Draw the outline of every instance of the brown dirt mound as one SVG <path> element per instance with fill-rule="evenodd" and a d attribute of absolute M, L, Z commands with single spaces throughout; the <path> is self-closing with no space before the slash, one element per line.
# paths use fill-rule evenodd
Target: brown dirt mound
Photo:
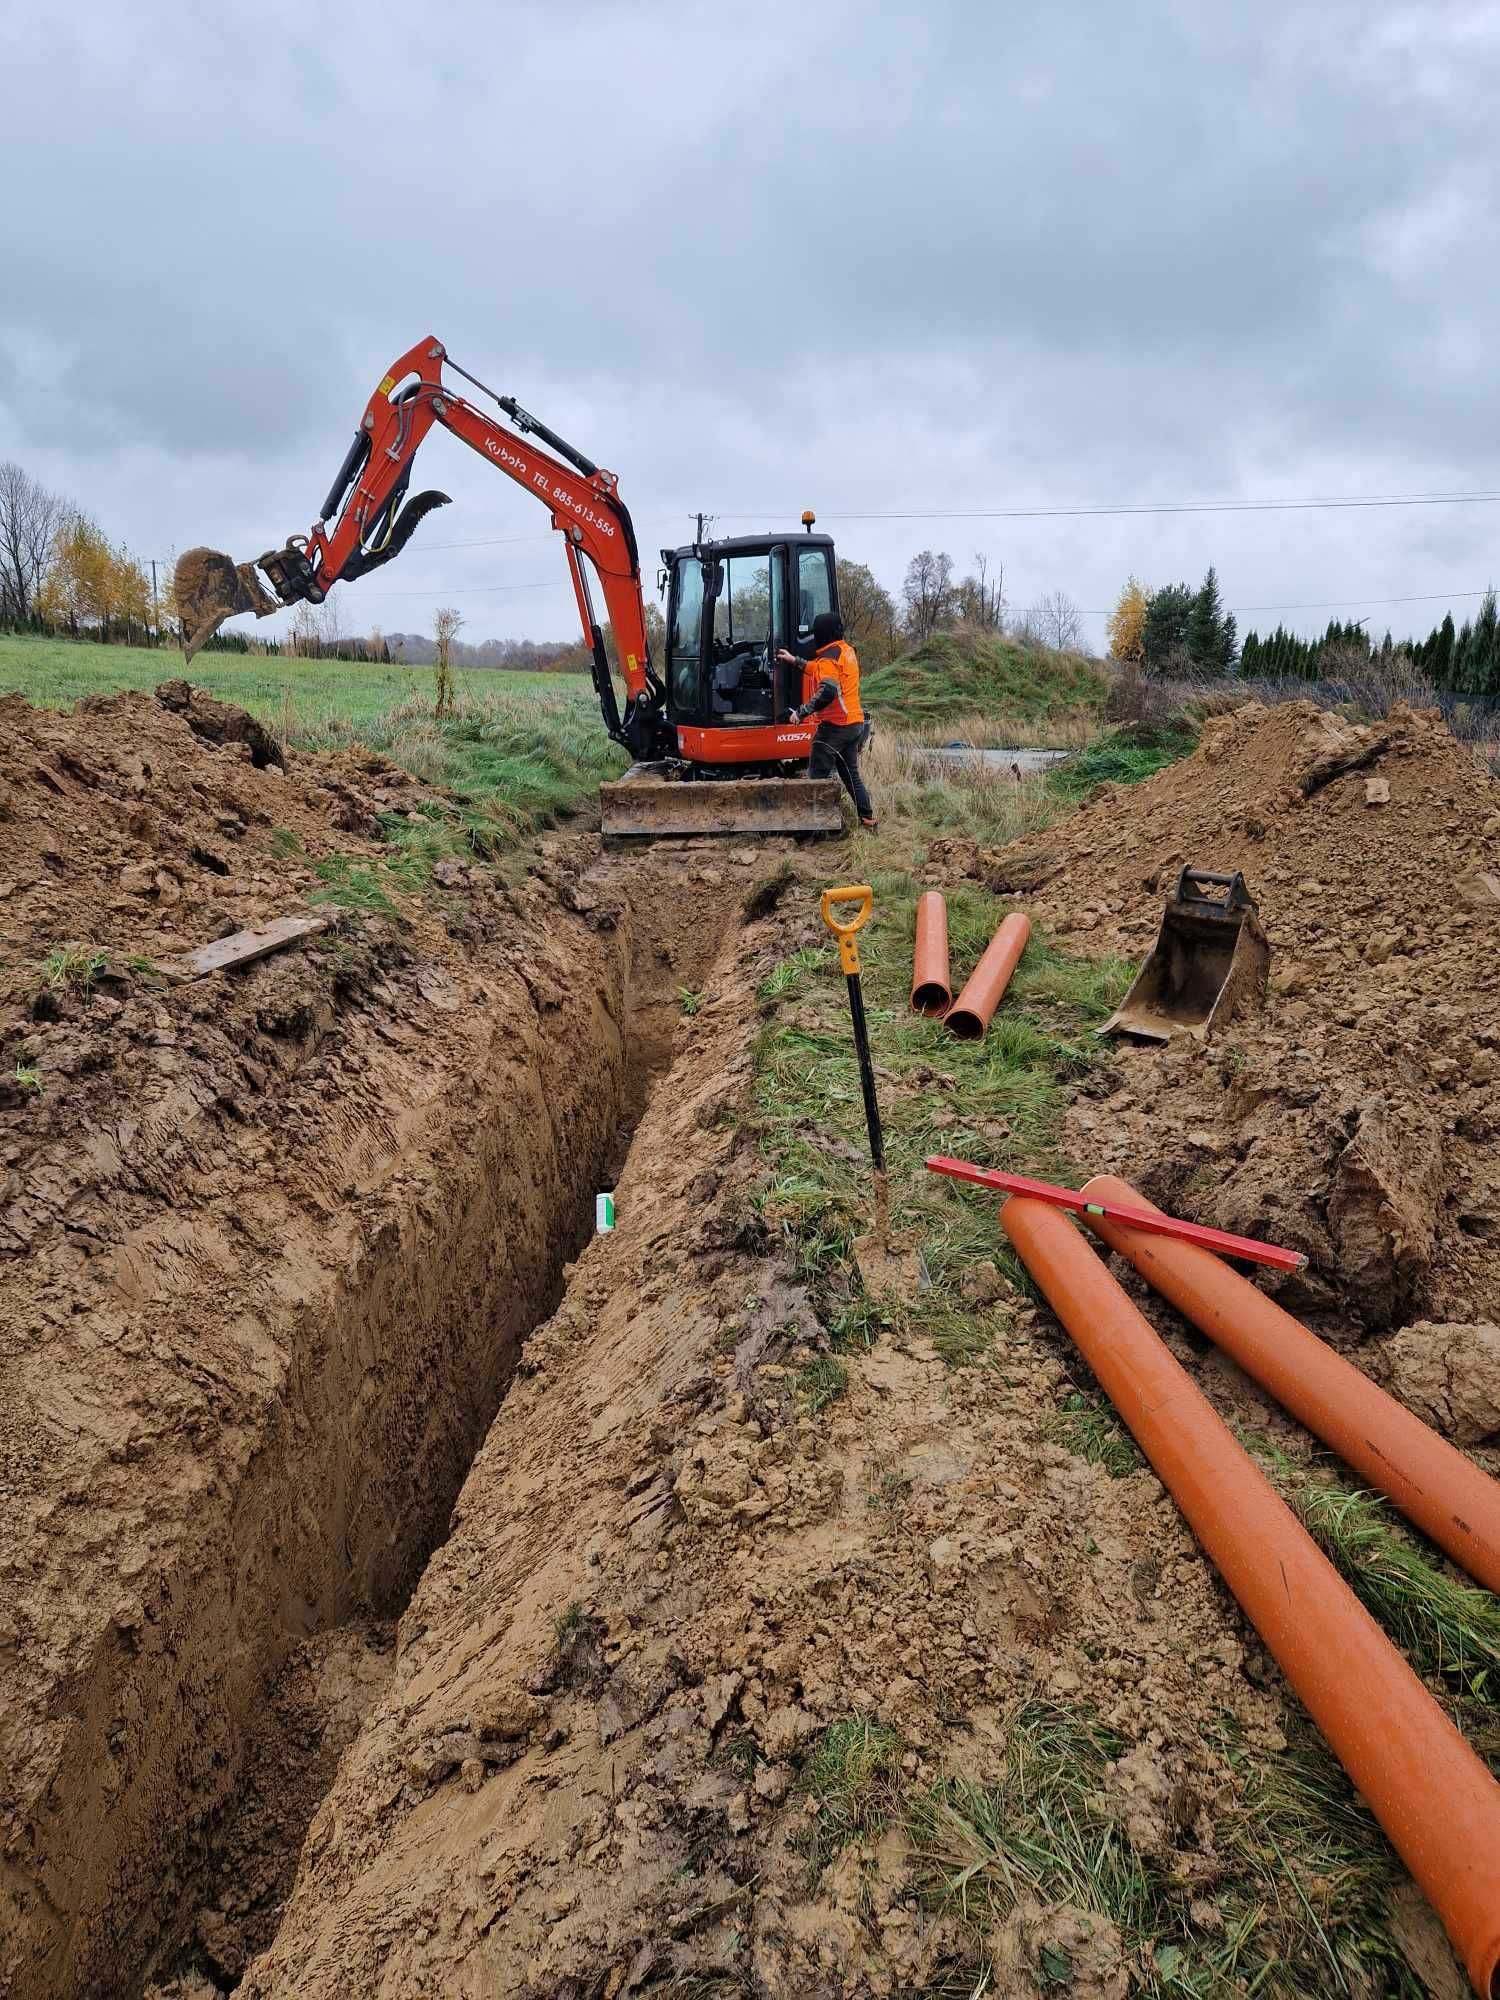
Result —
<path fill-rule="evenodd" d="M 1432 713 L 1397 706 L 1385 722 L 1358 728 L 1306 702 L 1266 710 L 1256 704 L 1207 723 L 1198 752 L 1135 787 L 1103 786 L 1073 818 L 998 853 L 951 841 L 933 849 L 931 879 L 969 872 L 1003 892 L 1034 883 L 1025 904 L 1043 926 L 1086 949 L 1142 957 L 1154 938 L 1163 900 L 1183 863 L 1245 872 L 1272 947 L 1271 993 L 1264 1016 L 1234 1023 L 1209 1050 L 1182 1043 L 1162 1053 L 1121 1045 L 1117 1092 L 1101 1105 L 1079 1104 L 1070 1121 L 1075 1155 L 1091 1170 L 1122 1171 L 1179 1213 L 1305 1249 L 1312 1268 L 1280 1294 L 1341 1342 L 1421 1316 L 1469 1322 L 1500 1306 L 1500 1185 L 1491 1150 L 1500 1128 L 1500 789 Z"/>

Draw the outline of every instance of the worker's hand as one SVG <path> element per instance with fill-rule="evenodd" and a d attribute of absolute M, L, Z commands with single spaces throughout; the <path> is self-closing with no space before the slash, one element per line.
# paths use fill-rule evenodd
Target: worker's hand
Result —
<path fill-rule="evenodd" d="M 799 724 L 806 720 L 806 711 L 801 707 L 796 707 L 791 711 L 788 719 L 793 723 Z"/>
<path fill-rule="evenodd" d="M 779 648 L 775 656 L 778 662 L 789 664 L 798 664 L 797 656 L 785 648 Z"/>

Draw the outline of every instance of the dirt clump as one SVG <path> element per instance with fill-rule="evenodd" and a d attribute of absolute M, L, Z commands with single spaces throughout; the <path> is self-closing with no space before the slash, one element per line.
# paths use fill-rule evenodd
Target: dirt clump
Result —
<path fill-rule="evenodd" d="M 1491 1322 L 1463 1325 L 1417 1322 L 1381 1343 L 1372 1356 L 1374 1376 L 1407 1406 L 1455 1442 L 1466 1447 L 1483 1443 L 1500 1434 L 1500 1328 Z"/>

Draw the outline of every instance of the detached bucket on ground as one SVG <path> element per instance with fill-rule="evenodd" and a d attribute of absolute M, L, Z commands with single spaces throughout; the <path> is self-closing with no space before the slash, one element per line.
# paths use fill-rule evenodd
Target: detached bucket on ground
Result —
<path fill-rule="evenodd" d="M 1101 1034 L 1118 1034 L 1163 1043 L 1184 1032 L 1203 1040 L 1213 1028 L 1262 1003 L 1271 953 L 1242 873 L 1220 874 L 1185 866 L 1166 905 L 1157 942 L 1115 1014 L 1099 1029 Z"/>

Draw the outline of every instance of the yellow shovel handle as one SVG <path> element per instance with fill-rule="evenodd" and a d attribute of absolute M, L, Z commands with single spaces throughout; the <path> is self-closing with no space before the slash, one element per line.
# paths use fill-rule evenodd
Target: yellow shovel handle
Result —
<path fill-rule="evenodd" d="M 846 975 L 857 976 L 861 969 L 856 934 L 870 919 L 873 907 L 873 891 L 871 886 L 858 884 L 826 889 L 822 892 L 820 908 L 823 922 L 838 942 L 842 969 Z M 835 905 L 852 904 L 857 905 L 852 918 L 841 921 L 834 914 Z"/>

